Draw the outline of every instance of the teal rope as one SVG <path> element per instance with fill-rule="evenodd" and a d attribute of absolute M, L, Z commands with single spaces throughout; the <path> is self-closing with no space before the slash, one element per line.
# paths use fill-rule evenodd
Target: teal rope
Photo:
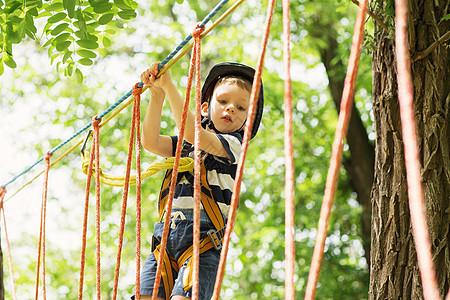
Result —
<path fill-rule="evenodd" d="M 92 122 L 90 122 L 77 131 L 70 137 L 49 151 L 48 154 L 52 155 L 58 150 L 69 142 L 92 126 Z M 171 60 L 190 40 L 193 36 L 189 34 L 160 64 L 158 68 L 159 69 L 163 68 L 165 64 Z M 96 119 L 101 119 L 113 110 L 119 105 L 132 95 L 132 90 L 131 90 L 123 96 L 110 106 L 103 112 Z M 229 0 L 222 0 L 203 20 L 199 26 L 200 27 L 204 27 L 218 11 L 220 11 L 223 7 Z M 44 160 L 44 155 L 35 162 L 2 186 L 4 188 L 28 172 L 38 164 Z M 139 82 L 137 87 L 142 87 L 144 83 Z"/>

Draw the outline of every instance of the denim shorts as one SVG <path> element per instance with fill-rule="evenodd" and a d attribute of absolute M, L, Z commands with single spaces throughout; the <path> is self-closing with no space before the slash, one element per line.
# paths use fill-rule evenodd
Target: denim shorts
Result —
<path fill-rule="evenodd" d="M 188 248 L 192 245 L 193 237 L 193 211 L 190 209 L 178 209 L 173 211 L 171 220 L 166 249 L 168 254 L 177 260 L 184 252 Z M 201 254 L 200 255 L 199 278 L 199 299 L 210 299 L 213 293 L 218 266 L 220 258 L 220 251 L 213 248 Z M 153 253 L 150 253 L 145 262 L 141 273 L 140 290 L 140 295 L 152 295 L 154 283 L 156 275 L 157 261 Z M 183 285 L 183 278 L 185 269 L 187 264 L 191 258 L 189 258 L 178 272 L 172 268 L 172 271 L 175 284 L 170 296 L 181 295 L 190 298 L 192 297 L 192 288 L 184 292 Z M 207 237 L 207 232 L 215 227 L 204 210 L 202 210 L 200 220 L 200 239 Z M 153 235 L 156 240 L 161 241 L 164 223 L 156 223 Z M 158 297 L 166 299 L 163 280 L 161 280 L 160 286 L 158 292 Z"/>

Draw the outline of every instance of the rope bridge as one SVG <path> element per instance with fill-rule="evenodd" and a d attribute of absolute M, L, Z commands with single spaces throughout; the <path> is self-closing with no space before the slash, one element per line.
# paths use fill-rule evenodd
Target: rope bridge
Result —
<path fill-rule="evenodd" d="M 81 141 L 71 148 L 54 162 L 49 163 L 53 154 L 77 136 L 92 126 L 94 130 L 91 152 L 83 157 L 83 170 L 87 175 L 85 204 L 84 209 L 80 275 L 79 280 L 79 299 L 82 299 L 85 263 L 87 223 L 91 178 L 95 176 L 96 214 L 96 296 L 100 298 L 100 182 L 124 187 L 118 248 L 112 299 L 116 299 L 129 184 L 136 184 L 136 298 L 139 299 L 140 271 L 140 211 L 141 180 L 163 169 L 173 169 L 172 178 L 165 215 L 170 217 L 177 173 L 194 169 L 194 213 L 193 298 L 198 299 L 198 289 L 200 193 L 200 150 L 199 146 L 200 120 L 200 40 L 244 0 L 237 2 L 226 12 L 205 32 L 204 25 L 229 1 L 221 1 L 205 19 L 197 25 L 192 35 L 188 35 L 162 63 L 159 74 L 163 73 L 178 59 L 193 47 L 180 131 L 175 156 L 165 163 L 155 164 L 141 174 L 140 165 L 140 95 L 146 89 L 142 83 L 137 83 L 134 88 L 99 115 L 93 117 L 92 121 L 76 132 L 68 139 L 49 151 L 28 168 L 0 188 L 0 206 L 3 216 L 10 274 L 13 290 L 13 298 L 17 299 L 3 204 L 7 186 L 45 159 L 45 170 L 29 182 L 30 183 L 41 174 L 45 173 L 41 210 L 41 219 L 36 276 L 36 299 L 38 298 L 41 258 L 42 253 L 42 277 L 43 297 L 46 298 L 45 272 L 45 229 L 48 171 L 55 163 L 81 144 Z M 409 57 L 406 40 L 407 0 L 396 1 L 396 41 L 397 47 L 400 109 L 405 146 L 405 155 L 411 216 L 425 299 L 436 299 L 440 298 L 433 266 L 423 205 L 423 194 L 420 181 L 420 165 L 418 153 L 412 102 L 412 84 L 408 66 Z M 305 299 L 314 299 L 323 255 L 327 225 L 337 186 L 338 172 L 341 162 L 343 142 L 348 126 L 363 35 L 364 18 L 366 13 L 367 0 L 361 1 L 356 23 L 349 62 L 342 98 L 340 110 L 318 228 L 318 233 L 306 289 Z M 292 93 L 290 73 L 290 61 L 289 0 L 283 0 L 284 69 L 285 73 L 285 128 L 286 202 L 285 299 L 295 299 L 294 278 L 295 258 L 294 221 L 294 175 L 292 129 Z M 213 299 L 219 299 L 231 234 L 235 220 L 243 171 L 255 114 L 260 81 L 275 1 L 269 0 L 265 23 L 250 100 L 249 116 L 247 120 L 230 208 L 216 280 Z M 126 171 L 125 176 L 106 176 L 99 167 L 99 128 L 132 102 L 134 103 Z M 194 154 L 194 161 L 181 159 L 181 144 L 183 137 L 191 87 L 195 71 L 196 107 Z M 158 265 L 154 291 L 158 291 L 164 250 L 158 258 Z M 133 143 L 136 147 L 136 175 L 130 176 Z M 161 248 L 165 249 L 170 219 L 165 218 Z M 135 96 L 101 124 L 103 118 L 132 95 Z M 168 63 L 193 37 L 195 41 L 169 64 Z M 155 292 L 152 299 L 156 299 Z"/>

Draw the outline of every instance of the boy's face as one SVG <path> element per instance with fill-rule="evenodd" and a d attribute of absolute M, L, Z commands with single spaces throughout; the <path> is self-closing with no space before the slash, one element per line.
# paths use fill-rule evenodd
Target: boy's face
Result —
<path fill-rule="evenodd" d="M 219 132 L 226 133 L 234 132 L 240 129 L 244 123 L 247 117 L 250 97 L 250 92 L 240 87 L 236 84 L 226 82 L 215 87 L 210 103 L 204 102 L 202 106 L 201 116 L 208 117 L 208 109 L 210 104 L 210 117 L 215 127 Z"/>

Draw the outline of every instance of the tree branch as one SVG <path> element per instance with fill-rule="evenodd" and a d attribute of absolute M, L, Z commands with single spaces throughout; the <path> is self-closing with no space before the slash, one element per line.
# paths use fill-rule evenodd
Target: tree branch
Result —
<path fill-rule="evenodd" d="M 449 31 L 446 33 L 437 40 L 425 50 L 421 52 L 414 56 L 413 62 L 424 58 L 429 55 L 432 51 L 445 41 L 450 38 L 450 31 Z"/>
<path fill-rule="evenodd" d="M 386 24 L 384 24 L 380 18 L 368 9 L 367 10 L 367 14 L 375 20 L 382 28 L 386 30 L 386 32 L 389 32 L 389 30 Z M 351 0 L 352 2 L 358 6 L 360 5 L 359 1 L 357 0 Z"/>

